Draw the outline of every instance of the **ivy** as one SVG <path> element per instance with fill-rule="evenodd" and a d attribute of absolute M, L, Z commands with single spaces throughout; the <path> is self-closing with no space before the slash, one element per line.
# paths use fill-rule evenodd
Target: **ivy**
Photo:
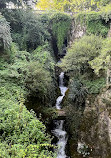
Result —
<path fill-rule="evenodd" d="M 88 90 L 88 93 L 91 94 L 99 94 L 101 89 L 105 86 L 106 82 L 105 83 L 105 78 L 101 77 L 102 78 L 98 78 L 95 80 L 86 80 L 82 79 L 82 83 L 85 85 Z"/>
<path fill-rule="evenodd" d="M 71 24 L 71 20 L 70 16 L 69 16 L 66 14 L 61 13 L 57 13 L 53 15 L 52 16 L 50 21 L 52 25 L 52 31 L 53 35 L 55 38 L 57 42 L 57 46 L 60 53 L 61 52 L 64 42 L 65 39 L 67 39 L 69 29 L 70 29 Z"/>
<path fill-rule="evenodd" d="M 77 24 L 80 23 L 81 25 L 85 25 L 86 27 L 86 31 L 88 35 L 93 34 L 98 35 L 102 35 L 100 36 L 106 37 L 109 29 L 109 22 L 111 18 L 111 12 L 109 11 L 98 11 L 100 12 L 90 11 L 92 12 L 87 12 L 87 14 L 83 12 L 78 14 L 75 16 L 75 20 Z"/>
<path fill-rule="evenodd" d="M 37 90 L 36 96 L 39 97 L 43 105 L 44 98 L 48 98 L 49 92 L 51 93 L 49 88 L 52 83 L 51 77 L 48 70 L 43 69 L 44 64 L 37 61 L 35 62 L 30 53 L 25 51 L 20 51 L 16 44 L 12 43 L 11 50 L 11 54 L 12 52 L 10 63 L 8 58 L 6 61 L 4 57 L 0 57 L 1 64 L 0 65 L 0 92 L 0 121 L 1 119 L 0 128 L 0 158 L 23 158 L 27 157 L 28 158 L 32 157 L 45 158 L 50 158 L 55 157 L 55 151 L 54 153 L 50 150 L 54 147 L 51 144 L 51 140 L 50 136 L 46 132 L 46 128 L 41 121 L 37 118 L 35 113 L 32 110 L 28 111 L 24 104 L 25 103 L 25 99 L 29 94 L 31 90 L 33 94 Z M 37 107 L 39 102 L 37 98 Z M 46 57 L 50 59 L 50 56 Z M 38 56 L 39 58 L 39 53 Z M 7 62 L 8 59 L 8 64 Z M 50 60 L 49 63 L 50 65 Z"/>
<path fill-rule="evenodd" d="M 98 20 L 94 21 L 89 21 L 87 24 L 87 33 L 90 34 L 103 35 L 101 36 L 106 37 L 109 29 L 108 26 L 104 25 L 101 20 Z"/>

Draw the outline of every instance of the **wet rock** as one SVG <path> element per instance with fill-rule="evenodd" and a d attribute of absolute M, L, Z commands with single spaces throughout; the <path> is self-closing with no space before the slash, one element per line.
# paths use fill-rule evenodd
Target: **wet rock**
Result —
<path fill-rule="evenodd" d="M 91 103 L 90 99 L 86 101 L 86 106 L 83 117 L 80 130 L 80 138 L 78 138 L 87 144 L 92 148 L 92 152 L 90 156 L 91 156 L 94 158 L 110 158 L 111 154 L 111 87 L 109 86 L 108 86 L 104 88 L 99 95 L 95 97 Z"/>

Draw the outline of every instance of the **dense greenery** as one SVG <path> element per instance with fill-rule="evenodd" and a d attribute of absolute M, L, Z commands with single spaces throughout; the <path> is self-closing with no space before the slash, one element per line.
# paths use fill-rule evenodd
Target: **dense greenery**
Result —
<path fill-rule="evenodd" d="M 38 0 L 37 7 L 37 8 L 45 10 L 56 10 L 70 12 L 77 12 L 87 10 L 94 10 L 99 9 L 103 6 L 108 5 L 106 4 L 110 3 L 110 0 L 69 0 L 71 1 L 67 0 L 60 0 L 62 1 L 54 0 L 40 0 L 39 2 Z"/>
<path fill-rule="evenodd" d="M 11 10 L 7 13 L 5 13 L 6 18 L 10 17 L 9 20 L 11 24 L 12 38 L 17 43 L 11 43 L 10 28 L 8 23 L 2 15 L 0 25 L 2 34 L 0 44 L 2 46 L 0 52 L 0 106 L 0 121 L 1 119 L 0 130 L 1 135 L 0 138 L 0 157 L 15 157 L 20 158 L 27 157 L 31 157 L 48 158 L 55 157 L 55 153 L 52 153 L 53 149 L 50 136 L 46 134 L 46 128 L 39 119 L 38 119 L 33 111 L 28 111 L 25 106 L 25 99 L 29 96 L 36 96 L 37 102 L 43 106 L 52 106 L 53 102 L 55 102 L 55 85 L 54 87 L 55 80 L 54 65 L 55 65 L 52 48 L 48 42 L 45 42 L 45 39 L 40 38 L 45 36 L 42 29 L 42 34 L 39 29 L 43 27 L 39 19 L 35 17 L 33 18 L 29 17 L 28 15 L 34 16 L 32 12 L 27 12 L 27 16 L 28 16 L 27 21 L 24 21 L 24 17 L 22 23 L 21 20 L 23 14 L 25 16 L 26 11 L 20 10 L 14 10 L 17 16 L 14 20 L 14 15 Z M 15 38 L 18 31 L 19 40 Z M 30 29 L 34 29 L 35 28 L 33 35 Z M 37 47 L 39 44 L 39 47 L 33 51 L 34 47 Z M 28 48 L 32 52 L 27 52 Z M 25 29 L 29 31 L 24 33 L 24 32 Z M 2 53 L 5 48 L 9 48 L 7 49 Z M 3 31 L 5 27 L 7 30 Z M 26 25 L 24 26 L 23 21 Z M 30 46 L 28 45 L 30 41 Z M 8 14 L 10 11 L 10 15 Z M 33 44 L 35 41 L 35 45 Z M 41 24 L 41 26 L 38 25 Z"/>
<path fill-rule="evenodd" d="M 85 36 L 79 40 L 76 40 L 69 49 L 67 54 L 62 61 L 63 61 L 62 66 L 63 70 L 68 72 L 72 72 L 72 74 L 75 73 L 74 75 L 82 73 L 87 72 L 89 65 L 88 66 L 88 61 L 90 61 L 99 54 L 100 51 L 102 46 L 102 41 L 101 37 L 96 36 L 92 35 L 90 36 Z"/>
<path fill-rule="evenodd" d="M 108 25 L 104 24 L 101 20 L 97 20 L 95 21 L 89 21 L 87 24 L 87 33 L 90 34 L 102 35 L 103 37 L 107 36 L 108 30 L 109 30 Z"/>
<path fill-rule="evenodd" d="M 109 25 L 110 15 L 111 14 L 108 9 L 108 11 L 102 10 L 104 11 L 98 12 L 89 12 L 86 14 L 85 12 L 81 13 L 80 13 L 77 15 L 75 17 L 77 23 L 81 23 L 82 26 L 83 24 L 86 28 L 86 32 L 89 36 L 91 34 L 100 35 L 104 37 L 106 37 L 109 29 Z"/>
<path fill-rule="evenodd" d="M 85 101 L 87 95 L 87 91 L 86 87 L 84 87 L 82 83 L 78 80 L 76 79 L 72 79 L 70 82 L 70 87 L 68 88 L 70 88 L 68 97 L 70 104 L 72 102 L 73 103 L 77 106 L 81 106 Z"/>
<path fill-rule="evenodd" d="M 19 51 L 19 50 L 15 44 L 12 44 L 11 49 L 11 53 L 10 61 L 4 53 L 4 55 L 1 59 L 0 74 L 0 81 L 1 79 L 0 85 L 1 89 L 0 90 L 0 103 L 1 105 L 0 110 L 1 116 L 0 114 L 1 120 L 0 131 L 1 135 L 0 139 L 1 139 L 0 157 L 9 157 L 9 155 L 12 157 L 21 157 L 19 158 L 26 157 L 41 157 L 39 158 L 48 157 L 52 157 L 52 153 L 48 151 L 48 148 L 52 148 L 49 136 L 46 136 L 45 131 L 45 127 L 36 117 L 33 111 L 29 112 L 24 105 L 25 97 L 29 94 L 36 92 L 36 94 L 42 101 L 45 105 L 44 98 L 48 95 L 46 91 L 49 85 L 47 84 L 51 84 L 51 77 L 46 75 L 49 75 L 49 71 L 48 73 L 39 62 L 32 62 L 31 55 L 31 54 L 25 51 Z M 8 65 L 7 60 L 11 62 Z M 28 81 L 30 81 L 30 84 L 28 84 Z M 30 89 L 30 91 L 26 88 L 26 87 Z"/>
<path fill-rule="evenodd" d="M 103 41 L 103 46 L 101 52 L 102 53 L 98 53 L 100 54 L 95 58 L 93 58 L 95 59 L 89 62 L 94 70 L 95 72 L 95 73 L 99 75 L 101 71 L 102 70 L 103 70 L 107 71 L 108 67 L 110 70 L 110 64 L 111 60 L 110 62 L 111 58 L 111 39 L 109 38 L 108 38 Z"/>
<path fill-rule="evenodd" d="M 18 1 L 11 0 L 15 4 L 15 9 L 7 9 L 6 4 L 9 0 L 1 0 L 0 3 L 1 12 L 0 17 L 0 91 L 0 118 L 1 122 L 0 127 L 0 157 L 3 158 L 26 158 L 24 157 L 31 158 L 52 158 L 56 157 L 55 148 L 51 143 L 51 137 L 46 132 L 46 128 L 42 122 L 44 118 L 46 123 L 49 118 L 51 119 L 55 117 L 57 111 L 53 107 L 58 94 L 57 85 L 57 76 L 59 72 L 58 67 L 62 69 L 69 80 L 68 85 L 69 90 L 67 90 L 66 95 L 63 100 L 66 104 L 67 114 L 66 118 L 68 123 L 69 131 L 72 135 L 72 138 L 78 139 L 78 133 L 87 95 L 87 93 L 96 95 L 100 93 L 100 91 L 105 85 L 106 72 L 109 71 L 109 79 L 111 79 L 110 73 L 111 65 L 111 38 L 106 38 L 109 30 L 111 17 L 111 5 L 109 0 L 75 0 L 67 1 L 69 0 L 62 1 L 54 0 L 48 1 L 44 0 L 38 2 L 38 7 L 46 9 L 51 9 L 69 12 L 75 12 L 82 11 L 75 15 L 71 18 L 70 14 L 58 12 L 48 12 L 45 14 L 37 13 L 36 11 L 28 9 L 24 9 L 28 2 L 28 0 Z M 76 39 L 71 46 L 67 48 L 67 55 L 62 59 L 62 63 L 57 65 L 56 75 L 55 72 L 55 66 L 56 58 L 54 54 L 58 53 L 62 56 L 64 50 L 69 41 L 69 34 L 76 30 L 71 31 L 71 25 L 73 19 L 75 26 L 80 25 L 86 27 L 86 35 L 80 39 Z M 43 118 L 36 118 L 39 114 L 38 108 L 42 113 Z M 33 110 L 27 110 L 32 108 L 37 112 L 37 116 L 36 115 Z M 36 104 L 30 105 L 30 104 L 36 101 Z M 37 0 L 32 0 L 35 4 Z M 26 109 L 25 104 L 28 104 Z M 56 47 L 54 51 L 54 46 Z"/>
<path fill-rule="evenodd" d="M 65 14 L 59 13 L 55 13 L 57 14 L 52 15 L 50 22 L 52 26 L 53 39 L 54 38 L 55 38 L 57 42 L 57 46 L 60 54 L 62 50 L 64 45 L 63 45 L 65 40 L 67 40 L 69 29 L 70 31 L 71 24 L 71 20 L 70 16 L 69 16 Z"/>
<path fill-rule="evenodd" d="M 106 83 L 105 78 L 104 77 L 98 78 L 94 80 L 89 80 L 91 79 L 87 80 L 82 79 L 82 84 L 83 82 L 84 86 L 86 86 L 89 94 L 99 94 L 101 89 L 104 87 L 105 87 Z"/>
<path fill-rule="evenodd" d="M 83 84 L 84 85 L 86 86 L 90 94 L 97 94 L 99 93 L 101 88 L 104 87 L 105 84 L 104 73 L 105 75 L 104 71 L 101 71 L 100 74 L 99 79 L 96 75 L 100 70 L 104 70 L 107 66 L 107 68 L 110 61 L 110 56 L 109 52 L 110 48 L 110 41 L 109 39 L 105 40 L 98 36 L 92 35 L 90 36 L 84 36 L 84 37 L 80 39 L 75 41 L 69 49 L 67 54 L 62 61 L 62 65 L 61 66 L 63 70 L 67 72 L 68 75 L 73 77 L 76 78 L 76 77 L 80 79 Z M 76 82 L 75 81 L 73 85 L 72 81 L 70 85 L 72 88 L 71 93 L 76 95 L 77 92 L 78 94 L 78 90 L 75 88 L 76 91 L 74 92 L 73 93 L 74 89 L 72 89 L 76 86 Z M 103 53 L 104 51 L 104 56 L 102 55 Z M 94 73 L 94 69 L 95 71 L 97 73 Z M 108 58 L 109 59 L 109 63 L 108 60 Z M 84 98 L 83 95 L 82 98 Z M 106 65 L 104 64 L 106 63 Z M 107 53 L 109 54 L 106 54 Z M 80 95 L 80 92 L 79 93 Z"/>
<path fill-rule="evenodd" d="M 27 110 L 23 104 L 22 98 L 17 103 L 17 98 L 14 98 L 18 95 L 19 98 L 19 93 L 17 85 L 12 84 L 8 83 L 10 84 L 1 86 L 1 90 L 0 92 L 2 96 L 5 95 L 5 98 L 1 96 L 0 103 L 1 105 L 0 110 L 1 114 L 0 117 L 1 121 L 0 128 L 1 135 L 0 150 L 0 157 L 2 158 L 7 157 L 16 157 L 20 158 L 25 157 L 37 157 L 41 158 L 45 157 L 47 158 L 48 156 L 51 157 L 55 155 L 50 152 L 48 152 L 48 148 L 52 148 L 51 144 L 50 143 L 50 139 L 48 135 L 46 137 L 45 131 L 45 127 L 36 117 L 34 113 L 35 112 L 31 112 L 27 111 Z M 10 96 L 11 91 L 10 93 L 11 87 L 16 95 Z M 6 89 L 8 85 L 10 89 Z"/>
<path fill-rule="evenodd" d="M 44 24 L 44 19 L 39 16 L 38 16 L 33 12 L 29 10 L 17 9 L 19 10 L 5 10 L 4 9 L 3 14 L 10 23 L 10 25 L 12 29 L 12 35 L 13 41 L 17 43 L 19 46 L 21 50 L 31 50 L 36 49 L 37 46 L 44 44 L 45 41 L 50 39 L 50 34 L 49 34 L 47 29 L 47 25 Z"/>

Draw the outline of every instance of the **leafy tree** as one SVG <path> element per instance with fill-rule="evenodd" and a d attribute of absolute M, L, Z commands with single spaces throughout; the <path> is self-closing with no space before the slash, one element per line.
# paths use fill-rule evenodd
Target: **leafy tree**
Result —
<path fill-rule="evenodd" d="M 109 26 L 103 23 L 101 19 L 97 20 L 94 21 L 92 20 L 93 21 L 88 21 L 87 24 L 87 31 L 85 31 L 89 34 L 101 35 L 102 37 L 106 37 L 108 33 L 109 27 L 108 29 Z"/>
<path fill-rule="evenodd" d="M 46 105 L 48 102 L 48 105 L 50 100 L 50 104 L 53 104 L 54 103 L 56 98 L 54 97 L 56 97 L 55 88 L 56 88 L 55 85 L 57 84 L 55 74 L 55 61 L 53 55 L 53 51 L 51 47 L 48 43 L 44 44 L 46 45 L 40 46 L 33 51 L 31 55 L 31 60 L 36 63 L 37 61 L 42 67 L 42 71 L 44 71 L 46 76 L 45 78 L 47 82 L 50 81 L 49 85 L 46 88 L 47 89 L 46 93 L 45 95 L 45 90 L 44 89 L 44 93 L 42 94 L 42 98 L 44 94 L 45 96 L 46 101 Z M 44 76 L 41 76 L 41 80 L 43 77 Z M 42 85 L 46 84 L 45 83 L 45 80 L 44 83 Z M 37 86 L 34 87 L 37 88 Z M 45 85 L 44 87 L 45 89 Z"/>
<path fill-rule="evenodd" d="M 4 15 L 9 22 L 12 30 L 12 37 L 15 43 L 18 43 L 21 50 L 27 50 L 36 49 L 37 46 L 43 44 L 45 41 L 50 39 L 50 34 L 49 34 L 47 29 L 47 25 L 45 25 L 42 22 L 43 18 L 42 20 L 39 15 L 39 18 L 36 13 L 33 12 L 28 10 L 19 9 L 17 10 L 9 10 L 4 12 Z"/>
<path fill-rule="evenodd" d="M 50 74 L 53 78 L 55 75 L 55 62 L 54 58 L 55 60 L 53 53 L 53 51 L 50 44 L 46 43 L 45 45 L 37 47 L 32 53 L 31 55 L 31 59 L 36 62 L 37 61 L 42 65 L 45 70 L 49 71 Z"/>
<path fill-rule="evenodd" d="M 44 10 L 53 10 L 66 11 L 75 12 L 82 11 L 90 9 L 95 10 L 96 8 L 100 8 L 100 6 L 108 5 L 107 4 L 111 1 L 109 0 L 60 0 L 62 1 L 54 0 L 41 0 L 37 3 L 37 7 Z"/>
<path fill-rule="evenodd" d="M 92 67 L 95 71 L 96 74 L 100 74 L 99 73 L 101 69 L 107 70 L 107 69 L 110 64 L 110 60 L 111 46 L 110 48 L 111 43 L 111 39 L 110 38 L 106 38 L 108 39 L 104 40 L 102 49 L 100 54 L 95 58 L 93 58 L 95 59 L 89 62 L 90 63 Z"/>
<path fill-rule="evenodd" d="M 47 90 L 49 86 L 50 87 L 51 78 L 49 72 L 44 70 L 39 62 L 32 62 L 28 67 L 28 69 L 26 75 L 26 82 L 27 88 L 29 88 L 33 93 L 36 92 L 40 98 L 44 97 L 43 94 L 45 95 L 47 94 Z"/>
<path fill-rule="evenodd" d="M 32 111 L 29 112 L 25 106 L 24 107 L 25 98 L 29 93 L 28 88 L 27 90 L 25 86 L 26 80 L 31 81 L 29 85 L 28 86 L 33 92 L 33 94 L 36 90 L 32 88 L 36 88 L 40 95 L 45 96 L 47 91 L 47 86 L 51 87 L 49 86 L 50 82 L 49 82 L 51 77 L 49 76 L 49 72 L 44 69 L 42 65 L 38 62 L 36 62 L 36 63 L 32 61 L 31 54 L 25 51 L 19 51 L 19 50 L 16 45 L 12 43 L 11 50 L 12 54 L 11 55 L 11 60 L 8 64 L 6 59 L 5 61 L 5 58 L 0 58 L 0 82 L 0 106 L 0 121 L 1 119 L 0 130 L 1 135 L 0 138 L 0 157 L 2 158 L 7 157 L 5 158 L 12 157 L 10 158 L 16 157 L 20 158 L 27 157 L 32 157 L 45 158 L 50 157 L 48 158 L 56 157 L 55 154 L 50 151 L 53 147 L 51 144 L 51 140 L 49 136 L 45 133 L 46 129 L 42 122 L 38 120 L 34 112 Z M 35 87 L 32 86 L 35 84 Z M 42 93 L 44 94 L 40 94 L 40 92 Z M 30 69 L 33 68 L 32 70 Z"/>
<path fill-rule="evenodd" d="M 98 7 L 107 5 L 110 1 L 111 0 L 91 0 L 91 5 L 96 5 Z"/>
<path fill-rule="evenodd" d="M 23 99 L 18 98 L 20 102 L 20 103 L 15 99 L 17 95 L 19 98 L 20 93 L 19 92 L 20 86 L 19 88 L 16 84 L 8 83 L 8 82 L 3 84 L 3 81 L 2 84 L 0 94 L 1 95 L 0 102 L 1 105 L 0 110 L 0 118 L 1 122 L 0 127 L 0 131 L 1 135 L 0 140 L 0 156 L 1 158 L 8 157 L 16 157 L 21 158 L 25 156 L 30 157 L 30 156 L 35 157 L 33 156 L 40 157 L 40 158 L 49 156 L 50 158 L 54 156 L 54 154 L 53 153 L 48 151 L 48 148 L 54 148 L 51 144 L 49 136 L 45 133 L 46 128 L 45 127 L 36 117 L 33 111 L 29 112 L 23 104 Z M 12 89 L 8 89 L 7 84 L 8 84 L 9 88 L 13 87 L 12 88 L 13 92 L 13 96 L 11 96 L 12 94 L 10 90 Z M 22 91 L 23 93 L 22 89 L 20 92 Z"/>
<path fill-rule="evenodd" d="M 86 80 L 82 78 L 82 79 L 83 86 L 84 84 L 87 89 L 89 94 L 99 94 L 101 89 L 104 87 L 105 87 L 106 81 L 105 83 L 105 79 L 102 75 L 102 77 L 100 77 L 96 79 L 89 78 Z"/>
<path fill-rule="evenodd" d="M 105 71 L 105 74 L 107 71 L 107 83 L 108 85 L 111 81 L 110 79 L 111 77 L 110 72 L 111 66 L 110 61 L 111 63 L 111 39 L 109 38 L 107 38 L 107 39 L 103 41 L 103 44 L 102 49 L 100 54 L 99 52 L 99 55 L 91 61 L 89 63 L 94 70 L 94 71 L 97 75 L 101 75 L 101 70 Z"/>
<path fill-rule="evenodd" d="M 0 0 L 0 9 L 2 9 L 6 8 L 6 3 L 12 2 L 14 5 L 19 5 L 17 6 L 22 5 L 22 1 L 20 0 L 19 1 L 15 0 Z"/>
<path fill-rule="evenodd" d="M 44 0 L 40 0 L 37 4 L 37 7 L 41 9 L 46 10 L 47 9 L 48 10 L 49 9 L 63 11 L 73 11 L 82 10 L 82 9 L 84 6 L 85 0 L 78 0 L 80 1 L 74 0 L 70 0 L 72 1 L 66 0 L 60 0 L 62 1 L 54 0 L 47 0 L 49 1 Z"/>
<path fill-rule="evenodd" d="M 72 74 L 72 76 L 74 72 L 75 75 L 78 74 L 82 73 L 87 72 L 88 66 L 89 68 L 88 61 L 94 60 L 93 59 L 98 55 L 99 55 L 102 45 L 102 39 L 100 37 L 93 35 L 89 36 L 84 36 L 84 37 L 80 39 L 75 41 L 73 45 L 72 43 L 71 49 L 70 47 L 67 53 L 67 54 L 62 61 L 62 65 L 61 66 L 63 70 Z"/>

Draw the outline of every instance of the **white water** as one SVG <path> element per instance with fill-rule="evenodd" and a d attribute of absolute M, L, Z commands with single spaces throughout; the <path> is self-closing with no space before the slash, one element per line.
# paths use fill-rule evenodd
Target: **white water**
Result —
<path fill-rule="evenodd" d="M 58 138 L 58 143 L 57 141 L 58 149 L 57 158 L 65 158 L 67 157 L 65 153 L 65 149 L 67 141 L 66 132 L 63 128 L 64 122 L 64 120 L 58 120 L 55 122 L 56 126 L 56 127 L 53 131 L 54 135 Z M 68 88 L 64 86 L 64 80 L 63 82 L 64 78 L 64 72 L 61 72 L 60 76 L 59 74 L 59 87 L 61 92 L 61 96 L 58 97 L 56 101 L 56 107 L 59 111 L 61 108 L 61 104 L 66 92 Z"/>
<path fill-rule="evenodd" d="M 63 99 L 64 95 L 65 97 L 65 92 L 66 92 L 68 88 L 64 86 L 64 80 L 63 82 L 64 78 L 64 72 L 61 72 L 60 76 L 59 74 L 59 87 L 61 92 L 61 96 L 58 97 L 56 101 L 56 108 L 60 110 L 61 108 L 61 103 Z"/>

